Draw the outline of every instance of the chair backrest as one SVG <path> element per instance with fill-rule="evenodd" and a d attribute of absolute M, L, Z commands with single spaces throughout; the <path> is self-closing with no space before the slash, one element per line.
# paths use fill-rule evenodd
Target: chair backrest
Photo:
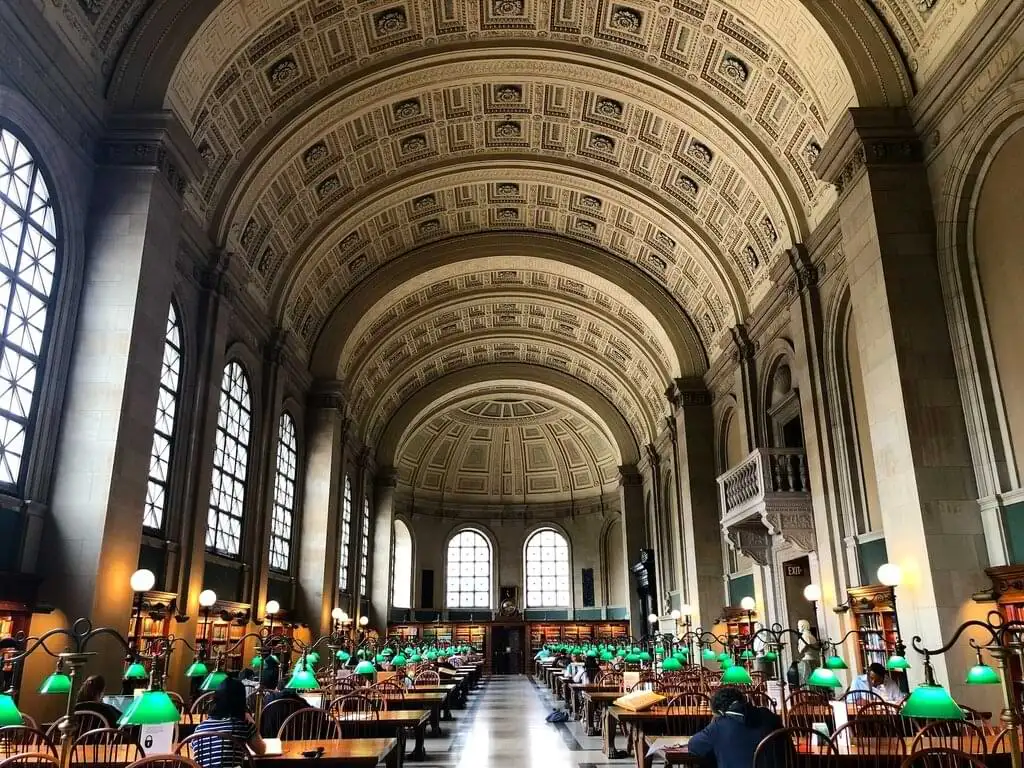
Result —
<path fill-rule="evenodd" d="M 977 725 L 971 722 L 956 720 L 944 720 L 929 723 L 920 729 L 915 736 L 911 748 L 911 753 L 934 747 L 944 748 L 963 751 L 972 754 L 987 754 L 987 745 L 984 731 Z"/>
<path fill-rule="evenodd" d="M 607 687 L 616 687 L 621 688 L 623 684 L 623 676 L 622 672 L 612 671 L 606 671 L 600 675 L 597 681 L 598 684 Z"/>
<path fill-rule="evenodd" d="M 988 722 L 986 717 L 979 711 L 969 706 L 961 704 L 960 708 L 964 714 L 966 721 L 976 724 L 984 730 L 987 728 Z"/>
<path fill-rule="evenodd" d="M 817 756 L 814 762 L 815 768 L 834 768 L 838 759 L 838 754 L 830 739 L 810 728 L 781 728 L 767 735 L 758 745 L 754 753 L 753 768 L 796 768 L 803 765 L 802 756 L 809 753 Z"/>
<path fill-rule="evenodd" d="M 240 768 L 255 768 L 255 763 L 244 741 L 228 734 L 212 732 L 197 732 L 182 740 L 175 749 L 175 757 L 181 757 L 202 765 L 242 766 Z"/>
<path fill-rule="evenodd" d="M 794 728 L 803 728 L 810 729 L 814 723 L 828 723 L 830 733 L 834 728 L 834 715 L 830 706 L 826 703 L 806 701 L 791 706 L 786 713 L 787 726 Z"/>
<path fill-rule="evenodd" d="M 913 752 L 905 758 L 900 768 L 987 768 L 986 763 L 974 756 L 963 751 L 946 747 L 931 747 Z"/>
<path fill-rule="evenodd" d="M 0 728 L 0 752 L 8 754 L 23 753 L 49 753 L 55 755 L 59 754 L 53 741 L 37 729 L 21 726 L 8 726 Z"/>
<path fill-rule="evenodd" d="M 282 724 L 288 716 L 302 709 L 308 708 L 308 704 L 303 700 L 289 697 L 272 700 L 263 707 L 260 718 L 260 735 L 265 738 L 276 738 Z"/>
<path fill-rule="evenodd" d="M 831 740 L 834 747 L 841 752 L 845 745 L 857 747 L 857 763 L 865 768 L 885 768 L 892 765 L 895 757 L 901 760 L 907 755 L 906 742 L 899 728 L 885 720 L 874 720 L 854 719 L 839 728 L 833 733 Z"/>
<path fill-rule="evenodd" d="M 857 690 L 849 689 L 838 699 L 845 702 L 849 711 L 854 712 L 858 711 L 863 706 L 869 703 L 885 702 L 885 699 L 876 692 L 872 690 Z"/>
<path fill-rule="evenodd" d="M 101 728 L 82 733 L 72 744 L 71 763 L 90 765 L 100 763 L 123 762 L 131 762 L 145 757 L 145 753 L 131 731 L 108 728 Z"/>
<path fill-rule="evenodd" d="M 147 757 L 130 764 L 125 768 L 204 768 L 193 760 L 180 755 L 159 755 L 157 756 Z"/>
<path fill-rule="evenodd" d="M 361 692 L 357 692 L 337 699 L 330 704 L 329 711 L 331 717 L 335 718 L 344 738 L 367 738 L 379 735 L 378 728 L 379 714 L 383 709 L 384 703 L 381 697 L 368 696 Z"/>
<path fill-rule="evenodd" d="M 328 713 L 333 717 L 338 718 L 347 713 L 364 713 L 385 711 L 386 703 L 381 695 L 367 695 L 375 692 L 367 690 L 353 693 L 337 698 L 331 702 L 328 708 Z"/>
<path fill-rule="evenodd" d="M 48 768 L 60 768 L 60 762 L 55 756 L 47 753 L 39 752 L 28 752 L 14 755 L 4 760 L 0 761 L 0 768 L 21 768 L 24 766 L 31 766 L 34 768 L 41 766 Z"/>
<path fill-rule="evenodd" d="M 436 671 L 432 669 L 428 669 L 417 672 L 413 680 L 413 686 L 440 686 L 440 674 Z"/>
<path fill-rule="evenodd" d="M 215 696 L 215 691 L 208 691 L 195 699 L 190 708 L 190 713 L 205 714 L 209 714 L 214 704 Z"/>
<path fill-rule="evenodd" d="M 114 727 L 117 723 L 111 723 L 101 714 L 91 711 L 79 711 L 69 715 L 63 716 L 54 721 L 46 731 L 47 738 L 55 744 L 60 742 L 61 738 L 60 728 L 66 722 L 72 722 L 73 726 L 72 732 L 73 738 L 82 733 L 92 730 Z"/>
<path fill-rule="evenodd" d="M 186 712 L 184 698 L 175 691 L 165 691 L 180 713 Z"/>
<path fill-rule="evenodd" d="M 691 736 L 703 729 L 712 719 L 709 698 L 700 692 L 686 692 L 677 695 L 669 700 L 665 715 L 664 734 L 672 736 Z"/>
<path fill-rule="evenodd" d="M 386 697 L 404 697 L 406 692 L 404 687 L 398 682 L 394 680 L 385 680 L 374 684 L 370 689 L 379 692 Z"/>
<path fill-rule="evenodd" d="M 1012 729 L 1008 728 L 1004 728 L 997 736 L 993 743 L 990 753 L 994 755 L 1004 753 L 1010 752 L 1010 734 Z M 1024 745 L 1024 735 L 1018 727 L 1018 745 Z"/>
<path fill-rule="evenodd" d="M 308 707 L 297 711 L 286 717 L 282 723 L 278 733 L 278 738 L 287 741 L 297 740 L 336 739 L 341 739 L 341 731 L 339 725 L 323 709 Z"/>
<path fill-rule="evenodd" d="M 819 691 L 808 689 L 799 689 L 791 692 L 790 696 L 786 700 L 786 709 L 789 709 L 800 704 L 808 703 L 821 704 L 827 706 L 829 700 L 827 696 Z"/>
<path fill-rule="evenodd" d="M 765 708 L 775 713 L 777 706 L 776 701 L 764 691 L 754 690 L 745 693 L 748 702 L 753 706 Z"/>

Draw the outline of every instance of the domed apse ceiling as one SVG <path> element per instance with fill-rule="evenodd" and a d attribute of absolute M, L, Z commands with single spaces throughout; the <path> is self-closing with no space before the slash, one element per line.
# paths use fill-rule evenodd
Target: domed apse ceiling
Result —
<path fill-rule="evenodd" d="M 555 401 L 528 394 L 510 393 L 459 402 L 431 415 L 412 431 L 399 450 L 397 465 L 399 485 L 415 501 L 436 509 L 444 503 L 489 505 L 542 504 L 584 502 L 616 489 L 618 473 L 614 452 L 601 427 L 588 418 Z"/>

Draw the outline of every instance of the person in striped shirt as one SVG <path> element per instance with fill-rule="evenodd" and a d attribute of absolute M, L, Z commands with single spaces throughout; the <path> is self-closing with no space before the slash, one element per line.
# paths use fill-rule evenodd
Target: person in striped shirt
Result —
<path fill-rule="evenodd" d="M 236 737 L 257 755 L 264 754 L 265 744 L 257 733 L 255 724 L 246 708 L 246 688 L 239 680 L 228 677 L 216 690 L 213 707 L 208 717 L 195 730 L 196 734 L 219 734 Z M 237 754 L 243 747 L 235 748 L 218 739 L 196 739 L 193 745 L 193 759 L 204 768 L 233 768 L 242 764 L 245 755 Z"/>

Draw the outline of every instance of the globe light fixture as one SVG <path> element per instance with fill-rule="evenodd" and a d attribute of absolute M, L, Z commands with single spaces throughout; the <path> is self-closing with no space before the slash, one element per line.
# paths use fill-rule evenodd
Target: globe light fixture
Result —
<path fill-rule="evenodd" d="M 265 605 L 265 614 L 269 616 L 274 616 L 279 613 L 280 609 L 280 605 L 278 601 L 274 600 L 269 600 Z"/>
<path fill-rule="evenodd" d="M 201 591 L 198 598 L 199 605 L 203 608 L 210 608 L 217 602 L 217 596 L 214 590 L 206 589 Z"/>
<path fill-rule="evenodd" d="M 810 602 L 818 602 L 821 598 L 821 589 L 819 585 L 811 583 L 804 587 L 803 592 L 804 598 Z"/>
<path fill-rule="evenodd" d="M 337 607 L 332 610 L 331 615 L 333 620 L 338 622 L 342 621 L 344 616 L 344 612 L 341 608 Z"/>
<path fill-rule="evenodd" d="M 655 624 L 658 622 L 659 618 L 656 614 L 652 613 L 648 615 L 647 619 L 650 624 Z"/>
<path fill-rule="evenodd" d="M 740 606 L 744 611 L 751 612 L 756 608 L 756 600 L 751 596 L 746 596 L 740 601 Z"/>
<path fill-rule="evenodd" d="M 369 622 L 369 617 L 365 615 L 364 615 L 359 618 L 359 622 L 360 626 L 364 627 L 368 626 Z"/>
<path fill-rule="evenodd" d="M 878 581 L 885 586 L 894 587 L 898 586 L 901 580 L 902 574 L 900 567 L 894 563 L 886 563 L 878 568 L 877 575 Z"/>
<path fill-rule="evenodd" d="M 130 586 L 133 591 L 137 593 L 145 592 L 153 589 L 156 581 L 156 578 L 153 572 L 147 569 L 139 569 L 134 572 L 130 578 Z"/>
<path fill-rule="evenodd" d="M 683 616 L 689 617 L 693 614 L 693 610 L 691 605 L 685 603 L 679 606 L 678 612 Z"/>
<path fill-rule="evenodd" d="M 682 615 L 679 609 L 673 609 L 670 613 L 670 618 L 674 621 L 679 621 Z"/>

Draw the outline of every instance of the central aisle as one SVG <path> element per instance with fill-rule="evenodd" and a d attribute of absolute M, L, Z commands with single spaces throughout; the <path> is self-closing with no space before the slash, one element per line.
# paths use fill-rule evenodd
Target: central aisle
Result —
<path fill-rule="evenodd" d="M 450 749 L 454 764 L 460 768 L 500 768 L 511 765 L 527 768 L 584 768 L 609 762 L 600 751 L 600 739 L 582 737 L 582 728 L 576 723 L 550 724 L 545 721 L 553 706 L 547 695 L 525 676 L 494 676 L 489 678 L 477 694 L 479 701 L 473 703 L 471 717 L 459 731 Z M 621 765 L 630 761 L 614 761 Z"/>

